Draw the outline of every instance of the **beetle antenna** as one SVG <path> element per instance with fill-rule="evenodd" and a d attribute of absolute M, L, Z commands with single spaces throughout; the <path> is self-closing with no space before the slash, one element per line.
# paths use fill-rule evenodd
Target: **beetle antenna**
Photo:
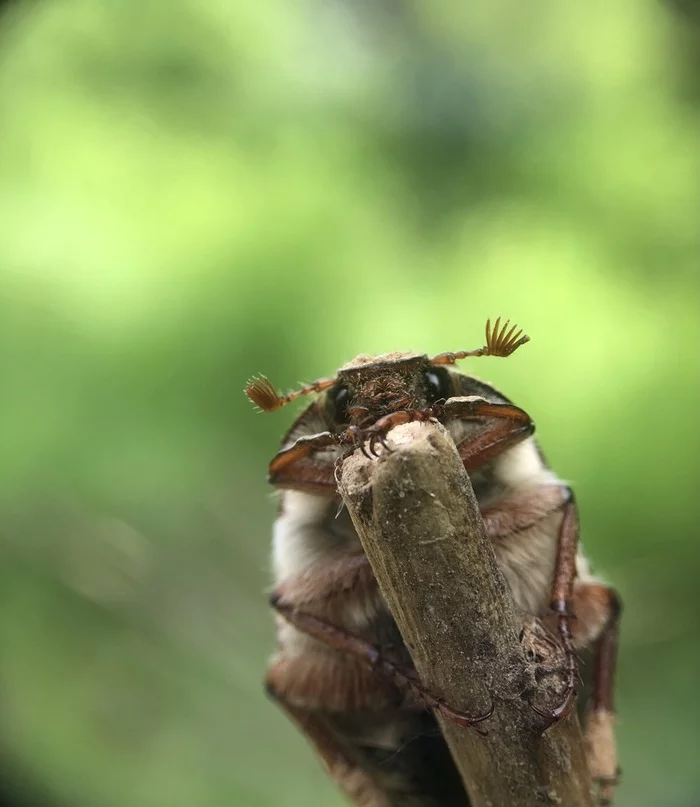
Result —
<path fill-rule="evenodd" d="M 485 331 L 486 343 L 484 347 L 475 350 L 450 353 L 443 353 L 433 357 L 430 361 L 433 365 L 453 364 L 460 360 L 468 357 L 489 356 L 506 357 L 513 353 L 516 349 L 531 339 L 515 324 L 509 328 L 510 320 L 508 320 L 501 326 L 499 317 L 495 322 L 492 329 L 490 318 L 486 321 Z"/>
<path fill-rule="evenodd" d="M 318 379 L 310 384 L 284 395 L 279 395 L 268 378 L 264 376 L 251 378 L 245 386 L 244 391 L 247 397 L 262 411 L 266 412 L 275 411 L 303 395 L 324 390 L 335 383 L 336 378 L 326 378 Z"/>

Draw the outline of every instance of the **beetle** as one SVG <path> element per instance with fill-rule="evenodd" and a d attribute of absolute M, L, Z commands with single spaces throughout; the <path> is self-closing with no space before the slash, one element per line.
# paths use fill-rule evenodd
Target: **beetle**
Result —
<path fill-rule="evenodd" d="M 597 783 L 599 804 L 610 804 L 617 781 L 613 693 L 621 604 L 616 591 L 593 575 L 579 543 L 579 520 L 573 492 L 549 467 L 534 438 L 534 424 L 530 416 L 491 385 L 453 369 L 458 360 L 482 356 L 507 357 L 530 339 L 521 330 L 499 320 L 487 321 L 484 347 L 433 356 L 403 353 L 356 357 L 334 374 L 281 396 L 265 376 L 250 379 L 244 393 L 263 412 L 275 411 L 302 396 L 317 393 L 316 399 L 296 418 L 269 466 L 269 482 L 279 490 L 279 512 L 274 526 L 273 555 L 275 586 L 270 601 L 276 612 L 278 648 L 266 672 L 266 689 L 310 740 L 334 780 L 357 807 L 465 807 L 470 803 L 430 709 L 436 709 L 462 725 L 481 731 L 491 712 L 470 716 L 453 709 L 420 683 L 338 492 L 337 481 L 344 457 L 358 448 L 371 457 L 391 448 L 386 440 L 393 426 L 412 421 L 437 420 L 447 427 L 470 478 L 488 536 L 518 607 L 552 626 L 565 654 L 565 688 L 561 700 L 545 709 L 532 703 L 547 727 L 566 717 L 574 705 L 578 673 L 577 651 L 593 649 L 593 690 L 587 714 L 586 736 L 592 779 Z"/>

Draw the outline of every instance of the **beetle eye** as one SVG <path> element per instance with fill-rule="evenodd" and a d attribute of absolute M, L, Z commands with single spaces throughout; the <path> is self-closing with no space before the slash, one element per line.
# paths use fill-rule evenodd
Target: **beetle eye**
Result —
<path fill-rule="evenodd" d="M 449 379 L 446 373 L 442 373 L 436 370 L 430 369 L 425 372 L 424 377 L 427 389 L 428 398 L 434 402 L 442 399 L 446 399 L 450 397 Z"/>
<path fill-rule="evenodd" d="M 335 417 L 337 421 L 342 422 L 347 420 L 347 407 L 350 397 L 348 388 L 345 386 L 339 386 L 332 394 L 332 399 Z"/>

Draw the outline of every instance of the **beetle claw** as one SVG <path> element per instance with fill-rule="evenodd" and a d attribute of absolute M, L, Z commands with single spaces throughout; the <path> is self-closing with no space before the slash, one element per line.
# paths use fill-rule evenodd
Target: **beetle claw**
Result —
<path fill-rule="evenodd" d="M 547 730 L 557 723 L 568 716 L 573 706 L 575 699 L 576 691 L 573 686 L 569 686 L 560 704 L 553 709 L 545 710 L 541 710 L 530 701 L 529 705 L 536 713 L 548 721 L 546 726 L 544 727 L 543 732 Z"/>
<path fill-rule="evenodd" d="M 438 711 L 458 725 L 465 727 L 474 728 L 480 735 L 485 736 L 488 734 L 488 730 L 478 727 L 478 724 L 487 720 L 493 715 L 495 708 L 494 702 L 492 697 L 490 709 L 484 714 L 472 717 L 452 708 L 441 699 L 437 701 L 436 707 Z"/>

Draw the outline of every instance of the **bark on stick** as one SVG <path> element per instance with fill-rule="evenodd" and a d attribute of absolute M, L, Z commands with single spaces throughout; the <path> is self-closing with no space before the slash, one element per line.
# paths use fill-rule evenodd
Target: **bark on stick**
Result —
<path fill-rule="evenodd" d="M 548 804 L 564 807 L 593 807 L 582 733 L 575 713 L 542 734 L 543 718 L 530 707 L 530 698 L 542 709 L 558 704 L 563 679 L 545 670 L 561 667 L 562 651 L 531 617 L 519 613 L 486 534 L 471 485 L 450 437 L 441 425 L 411 423 L 393 429 L 390 436 L 391 451 L 372 461 L 357 452 L 344 462 L 340 490 L 386 601 L 396 621 L 423 683 L 452 706 L 473 715 L 484 714 L 494 702 L 494 715 L 481 726 L 488 729 L 488 737 L 437 716 L 474 807 L 541 807 Z"/>

